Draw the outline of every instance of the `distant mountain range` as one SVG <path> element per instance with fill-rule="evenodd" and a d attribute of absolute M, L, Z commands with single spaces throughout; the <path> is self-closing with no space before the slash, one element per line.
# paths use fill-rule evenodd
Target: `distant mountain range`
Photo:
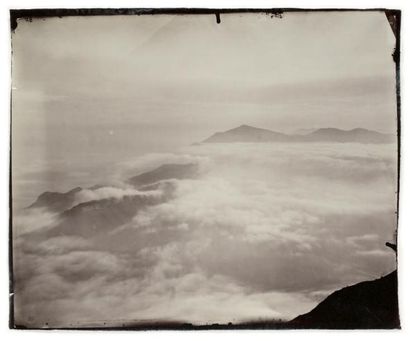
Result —
<path fill-rule="evenodd" d="M 392 134 L 385 134 L 374 131 L 361 128 L 357 128 L 350 130 L 345 130 L 334 128 L 320 128 L 306 134 L 286 134 L 266 129 L 258 128 L 247 125 L 243 125 L 224 132 L 217 132 L 202 142 L 203 143 L 223 143 L 246 142 L 334 142 L 345 143 L 349 142 L 364 143 L 394 143 L 397 137 Z"/>

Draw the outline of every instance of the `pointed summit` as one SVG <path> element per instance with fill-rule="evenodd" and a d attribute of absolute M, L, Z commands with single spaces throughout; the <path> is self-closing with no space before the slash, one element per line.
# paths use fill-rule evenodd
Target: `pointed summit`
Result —
<path fill-rule="evenodd" d="M 253 129 L 259 129 L 254 127 L 244 124 L 243 124 L 238 127 L 233 129 L 250 129 L 248 128 Z"/>
<path fill-rule="evenodd" d="M 244 124 L 230 130 L 224 132 L 220 132 L 216 133 L 204 141 L 204 143 L 219 143 L 242 142 L 269 142 L 282 141 L 286 139 L 286 135 L 266 129 L 257 128 Z"/>

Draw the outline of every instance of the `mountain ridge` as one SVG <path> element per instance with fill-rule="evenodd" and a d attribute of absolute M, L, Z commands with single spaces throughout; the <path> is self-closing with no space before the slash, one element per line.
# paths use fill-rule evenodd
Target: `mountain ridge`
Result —
<path fill-rule="evenodd" d="M 223 132 L 217 132 L 201 142 L 203 143 L 224 143 L 247 142 L 335 142 L 344 143 L 348 142 L 365 143 L 391 143 L 395 141 L 395 136 L 392 134 L 386 134 L 371 130 L 359 127 L 347 130 L 329 127 L 316 129 L 312 132 L 303 135 L 297 134 L 287 134 L 267 129 L 254 127 L 245 124 Z"/>
<path fill-rule="evenodd" d="M 133 187 L 142 191 L 156 190 L 158 186 L 158 182 L 176 179 L 194 179 L 198 174 L 198 165 L 195 163 L 184 163 L 180 164 L 174 163 L 166 163 L 152 169 L 138 174 L 126 180 L 126 183 Z M 77 187 L 65 192 L 52 192 L 48 191 L 41 193 L 33 203 L 25 209 L 33 209 L 37 208 L 46 209 L 52 212 L 63 212 L 79 206 L 81 207 L 88 203 L 101 201 L 106 199 L 95 200 L 91 200 L 75 204 L 76 195 L 83 190 L 95 190 L 106 186 L 99 184 L 87 188 Z"/>

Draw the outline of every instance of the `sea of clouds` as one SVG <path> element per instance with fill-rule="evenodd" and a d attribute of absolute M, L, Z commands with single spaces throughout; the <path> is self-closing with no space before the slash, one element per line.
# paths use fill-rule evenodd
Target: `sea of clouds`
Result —
<path fill-rule="evenodd" d="M 205 144 L 187 147 L 174 154 L 149 154 L 125 164 L 111 166 L 115 180 L 105 186 L 78 191 L 75 203 L 111 198 L 119 200 L 127 196 L 155 196 L 159 201 L 139 210 L 134 217 L 107 232 L 96 231 L 90 238 L 73 235 L 46 235 L 58 223 L 62 216 L 42 209 L 27 210 L 14 216 L 14 235 L 15 323 L 28 326 L 99 326 L 163 320 L 197 323 L 224 323 L 263 319 L 290 319 L 311 309 L 332 291 L 357 282 L 377 278 L 395 269 L 395 254 L 383 245 L 393 239 L 396 227 L 397 145 L 333 143 L 236 144 Z M 124 182 L 129 177 L 155 168 L 166 163 L 197 163 L 200 174 L 195 178 L 168 181 L 172 186 L 172 196 L 161 196 L 167 185 L 145 193 Z"/>

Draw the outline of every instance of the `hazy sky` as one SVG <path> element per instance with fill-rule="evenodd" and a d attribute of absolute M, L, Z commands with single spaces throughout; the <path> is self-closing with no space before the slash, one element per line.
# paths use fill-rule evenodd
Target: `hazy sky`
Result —
<path fill-rule="evenodd" d="M 396 41 L 383 12 L 312 12 L 308 13 L 285 13 L 282 19 L 263 14 L 223 14 L 219 26 L 214 15 L 183 15 L 70 17 L 28 21 L 20 20 L 12 39 L 13 51 L 13 163 L 16 172 L 37 166 L 45 177 L 43 168 L 68 169 L 67 161 L 79 172 L 81 166 L 107 163 L 134 157 L 146 152 L 172 151 L 177 147 L 205 139 L 211 134 L 243 124 L 289 132 L 304 128 L 329 127 L 351 128 L 362 127 L 392 133 L 396 130 L 395 68 L 391 55 Z"/>
<path fill-rule="evenodd" d="M 228 129 L 243 123 L 279 130 L 325 126 L 348 128 L 360 126 L 385 131 L 394 131 L 395 117 L 394 64 L 391 57 L 395 40 L 384 13 L 371 12 L 331 13 L 313 13 L 285 13 L 282 19 L 263 14 L 223 14 L 221 24 L 216 24 L 215 15 L 179 16 L 164 15 L 148 16 L 70 17 L 20 22 L 13 38 L 13 82 L 14 116 L 17 131 L 21 119 L 30 129 L 30 135 L 43 134 L 45 129 L 56 129 L 49 138 L 65 138 L 66 130 L 76 129 L 84 132 L 91 125 L 99 132 L 89 132 L 93 139 L 108 132 L 126 135 L 166 134 L 173 141 L 184 142 L 201 139 L 218 130 Z"/>

